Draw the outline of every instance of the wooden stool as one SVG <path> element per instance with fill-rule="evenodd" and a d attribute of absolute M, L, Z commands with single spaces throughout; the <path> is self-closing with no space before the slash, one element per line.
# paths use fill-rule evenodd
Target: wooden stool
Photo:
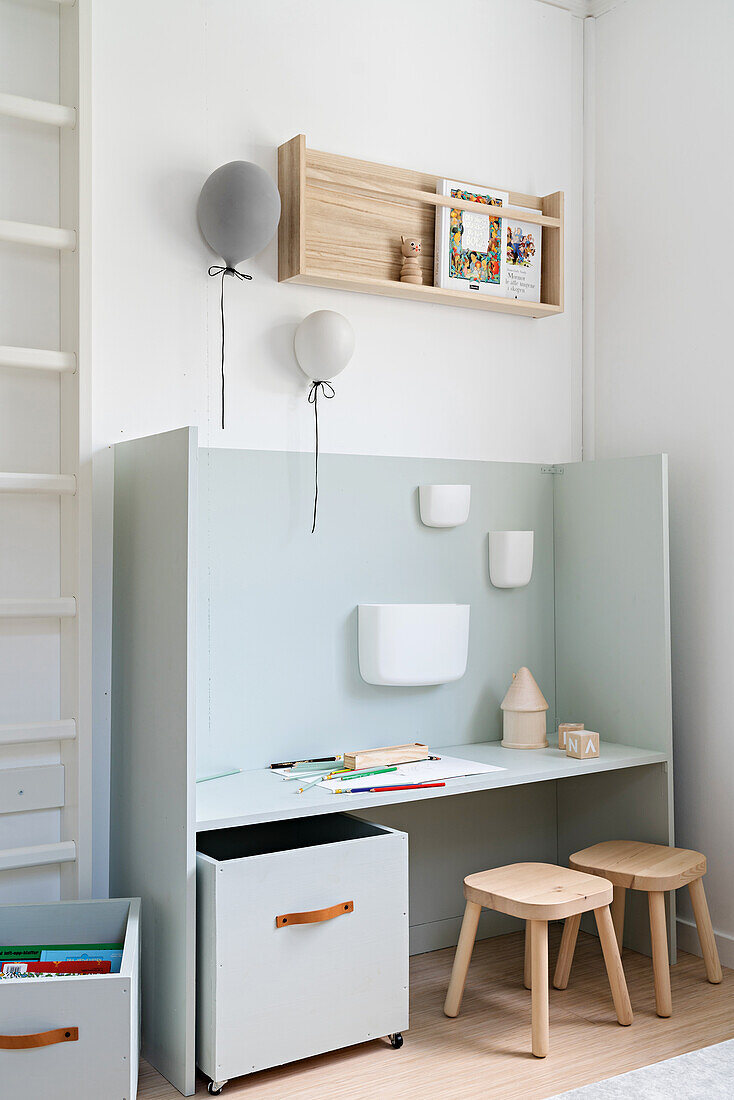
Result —
<path fill-rule="evenodd" d="M 579 920 L 582 913 L 594 909 L 617 1018 L 621 1025 L 632 1024 L 632 1011 L 609 907 L 613 894 L 611 883 L 601 878 L 566 868 L 540 863 L 526 863 L 501 867 L 467 876 L 464 881 L 465 911 L 444 1008 L 445 1014 L 451 1018 L 458 1015 L 482 906 L 526 920 L 524 985 L 532 990 L 532 1052 L 537 1057 L 546 1057 L 549 1047 L 548 964 L 548 921 L 566 918 Z M 557 967 L 561 967 L 562 945 Z"/>
<path fill-rule="evenodd" d="M 602 875 L 614 885 L 612 913 L 617 942 L 620 949 L 622 945 L 626 889 L 648 892 L 655 994 L 657 1016 L 671 1017 L 672 1007 L 665 910 L 665 892 L 688 885 L 708 980 L 716 985 L 722 981 L 722 973 L 702 880 L 706 870 L 706 857 L 699 852 L 654 844 L 626 841 L 610 841 L 595 845 L 572 855 L 569 862 L 572 868 L 586 873 Z M 572 917 L 566 924 L 563 937 L 569 941 L 569 973 L 578 929 L 578 917 Z"/>

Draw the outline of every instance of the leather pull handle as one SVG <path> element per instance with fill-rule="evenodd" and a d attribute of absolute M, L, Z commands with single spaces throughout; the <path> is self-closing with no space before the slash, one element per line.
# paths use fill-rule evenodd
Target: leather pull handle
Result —
<path fill-rule="evenodd" d="M 291 925 L 297 925 L 323 922 L 353 911 L 355 903 L 351 900 L 327 908 L 316 910 L 276 915 L 276 927 L 280 928 Z"/>
<path fill-rule="evenodd" d="M 79 1037 L 77 1026 L 67 1028 L 60 1028 L 48 1031 L 25 1035 L 0 1035 L 0 1049 L 10 1050 L 35 1048 L 53 1045 L 66 1042 L 77 1042 Z"/>

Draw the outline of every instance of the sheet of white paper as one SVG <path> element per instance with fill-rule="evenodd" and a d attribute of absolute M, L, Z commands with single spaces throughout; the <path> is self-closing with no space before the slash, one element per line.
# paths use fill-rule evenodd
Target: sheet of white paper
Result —
<path fill-rule="evenodd" d="M 333 791 L 349 789 L 353 787 L 390 786 L 412 783 L 436 782 L 454 778 L 505 770 L 500 767 L 452 757 L 443 756 L 438 760 L 430 760 L 399 765 L 396 771 L 351 779 L 346 776 L 341 776 L 331 780 L 325 780 L 316 785 Z"/>

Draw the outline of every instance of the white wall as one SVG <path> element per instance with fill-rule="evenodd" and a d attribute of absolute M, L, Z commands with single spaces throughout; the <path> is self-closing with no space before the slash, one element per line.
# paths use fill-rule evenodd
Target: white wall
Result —
<path fill-rule="evenodd" d="M 335 308 L 351 318 L 358 348 L 321 423 L 324 451 L 555 462 L 581 457 L 581 396 L 582 24 L 568 13 L 532 0 L 468 0 L 447 20 L 447 6 L 438 0 L 371 0 L 366 4 L 317 0 L 107 0 L 93 9 L 93 321 L 95 489 L 95 731 L 98 763 L 108 751 L 111 491 L 108 446 L 117 441 L 189 424 L 199 425 L 201 445 L 275 449 L 311 449 L 313 425 L 305 381 L 295 363 L 291 344 L 297 322 L 316 308 Z M 277 283 L 276 243 L 242 267 L 256 277 L 249 285 L 227 283 L 227 430 L 219 430 L 219 285 L 205 273 L 215 258 L 200 236 L 194 211 L 201 184 L 214 168 L 230 159 L 252 159 L 276 176 L 276 147 L 301 131 L 314 148 L 539 194 L 566 192 L 566 312 L 560 317 L 534 320 Z M 104 892 L 106 847 L 99 841 L 95 867 L 95 891 Z M 106 833 L 105 811 L 97 806 L 97 836 Z"/>
<path fill-rule="evenodd" d="M 438 0 L 373 0 L 366 4 L 324 0 L 106 0 L 94 10 L 94 64 L 95 438 L 98 446 L 192 422 L 200 426 L 202 444 L 255 448 L 310 449 L 313 429 L 305 383 L 292 358 L 294 324 L 315 308 L 333 307 L 349 316 L 356 331 L 357 351 L 323 420 L 323 448 L 343 452 L 559 461 L 580 456 L 580 255 L 582 22 L 563 11 L 529 0 L 470 0 L 447 19 L 447 6 Z M 540 193 L 565 189 L 567 205 L 567 312 L 560 317 L 532 320 L 277 283 L 276 243 L 242 268 L 255 274 L 252 285 L 228 283 L 228 424 L 225 434 L 219 429 L 219 281 L 206 279 L 207 264 L 217 261 L 199 235 L 195 215 L 197 193 L 209 172 L 228 159 L 252 159 L 276 175 L 276 146 L 302 131 L 314 148 Z"/>
<path fill-rule="evenodd" d="M 731 348 L 733 221 L 727 214 L 729 181 L 734 177 L 731 123 L 734 94 L 731 59 L 734 42 L 734 5 L 728 0 L 630 0 L 596 20 L 596 262 L 595 423 L 596 457 L 665 451 L 670 453 L 671 583 L 677 844 L 705 852 L 710 866 L 706 886 L 723 960 L 734 966 L 734 737 L 729 709 L 734 651 L 732 612 L 734 605 L 731 411 L 734 400 Z M 680 898 L 683 920 L 692 917 L 687 898 Z M 693 945 L 684 927 L 681 945 Z"/>

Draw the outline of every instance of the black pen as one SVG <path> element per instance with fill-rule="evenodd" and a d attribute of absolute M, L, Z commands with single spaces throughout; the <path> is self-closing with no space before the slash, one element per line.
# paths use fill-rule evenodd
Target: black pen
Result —
<path fill-rule="evenodd" d="M 307 760 L 292 761 L 288 762 L 273 763 L 269 765 L 270 769 L 277 769 L 292 768 L 299 765 L 310 764 L 329 763 L 341 760 L 341 756 L 329 756 L 322 758 L 315 758 Z"/>

